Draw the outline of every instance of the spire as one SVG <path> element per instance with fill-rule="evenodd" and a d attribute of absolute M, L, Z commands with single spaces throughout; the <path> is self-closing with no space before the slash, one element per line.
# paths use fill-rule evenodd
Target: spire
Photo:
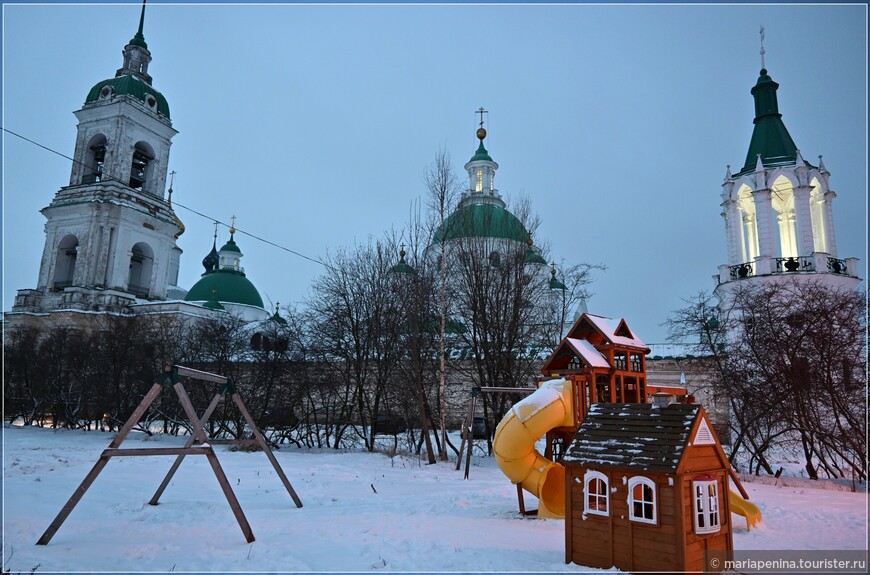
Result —
<path fill-rule="evenodd" d="M 143 35 L 145 7 L 145 0 L 143 1 L 138 30 L 134 36 L 124 48 L 123 52 L 124 58 L 123 65 L 116 73 L 116 77 L 127 76 L 133 76 L 144 82 L 150 86 L 152 82 L 152 77 L 148 74 L 147 69 L 152 59 Z"/>
<path fill-rule="evenodd" d="M 796 156 L 796 146 L 782 121 L 778 108 L 777 92 L 779 85 L 769 76 L 766 68 L 762 67 L 756 84 L 751 90 L 755 103 L 755 109 L 754 128 L 746 158 L 741 173 L 746 173 L 754 169 L 756 165 L 756 159 L 760 156 L 763 165 L 779 165 L 794 164 Z M 764 27 L 760 30 L 762 44 L 761 53 L 763 66 L 765 52 L 763 44 L 764 36 Z"/>
<path fill-rule="evenodd" d="M 147 44 L 144 39 L 143 31 L 146 0 L 143 0 L 138 30 L 134 37 L 130 40 L 129 44 L 139 46 L 147 49 Z"/>

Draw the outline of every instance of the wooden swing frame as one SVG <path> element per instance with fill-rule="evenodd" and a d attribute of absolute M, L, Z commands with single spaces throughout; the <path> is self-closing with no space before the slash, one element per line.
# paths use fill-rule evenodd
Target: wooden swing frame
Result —
<path fill-rule="evenodd" d="M 205 455 L 248 544 L 256 539 L 212 447 L 215 444 L 256 444 L 263 450 L 297 507 L 301 508 L 302 504 L 244 403 L 228 377 L 176 365 L 166 366 L 151 388 L 109 445 L 102 453 L 94 466 L 38 541 L 36 545 L 47 545 L 112 457 L 129 456 L 177 455 L 175 461 L 148 504 L 156 505 L 186 455 Z M 193 429 L 193 433 L 182 448 L 136 448 L 120 449 L 121 445 L 132 429 L 164 388 L 170 386 L 174 389 Z M 210 417 L 220 402 L 228 393 L 254 434 L 255 440 L 221 440 L 209 438 L 204 429 Z M 181 380 L 182 377 L 222 384 L 202 416 L 198 417 Z"/>

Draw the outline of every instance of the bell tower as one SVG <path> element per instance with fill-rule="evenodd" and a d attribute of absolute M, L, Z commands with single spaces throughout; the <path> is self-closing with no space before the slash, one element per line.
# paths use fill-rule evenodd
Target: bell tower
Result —
<path fill-rule="evenodd" d="M 162 300 L 167 298 L 167 287 L 175 281 L 180 251 L 175 242 L 184 230 L 165 194 L 171 139 L 177 132 L 172 126 L 167 99 L 153 87 L 148 67 L 152 59 L 143 35 L 145 4 L 144 0 L 137 32 L 124 48 L 122 65 L 113 78 L 99 82 L 89 90 L 82 108 L 73 113 L 79 120 L 69 184 L 58 191 L 49 205 L 40 211 L 46 218 L 45 229 L 46 237 L 36 289 L 19 290 L 12 311 L 49 311 L 59 309 L 122 311 L 137 300 Z"/>
<path fill-rule="evenodd" d="M 734 174 L 728 165 L 721 193 L 728 259 L 715 276 L 717 296 L 726 296 L 729 291 L 747 283 L 769 282 L 792 276 L 807 281 L 821 281 L 833 287 L 856 289 L 860 281 L 857 270 L 858 258 L 841 258 L 837 251 L 832 204 L 837 195 L 830 187 L 830 175 L 820 154 L 815 165 L 804 159 L 785 126 L 778 108 L 777 91 L 779 87 L 763 66 L 751 91 L 755 105 L 754 127 L 745 161 L 741 169 Z M 765 52 L 762 45 L 762 67 Z"/>

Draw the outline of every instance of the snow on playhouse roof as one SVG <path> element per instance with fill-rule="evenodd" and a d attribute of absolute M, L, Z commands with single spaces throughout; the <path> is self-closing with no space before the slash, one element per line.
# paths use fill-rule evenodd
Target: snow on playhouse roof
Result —
<path fill-rule="evenodd" d="M 615 320 L 611 318 L 586 313 L 585 317 L 614 344 L 638 348 L 648 348 L 644 342 L 635 336 L 630 330 L 624 320 Z M 616 335 L 619 333 L 626 333 L 630 336 L 620 335 Z"/>
<path fill-rule="evenodd" d="M 591 406 L 572 443 L 564 458 L 564 462 L 619 468 L 640 469 L 646 471 L 675 473 L 685 452 L 694 423 L 701 412 L 701 406 L 697 404 L 674 404 L 661 408 L 648 404 L 624 404 L 596 403 Z"/>
<path fill-rule="evenodd" d="M 577 354 L 582 359 L 592 367 L 609 368 L 610 366 L 606 358 L 586 340 L 581 340 L 568 337 L 566 340 Z"/>

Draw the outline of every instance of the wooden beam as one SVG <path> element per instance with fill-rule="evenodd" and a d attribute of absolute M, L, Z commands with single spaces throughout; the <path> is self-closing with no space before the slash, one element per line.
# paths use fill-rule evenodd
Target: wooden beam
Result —
<path fill-rule="evenodd" d="M 103 451 L 101 457 L 147 456 L 168 455 L 183 455 L 206 454 L 209 446 L 197 446 L 187 448 L 183 447 L 167 448 L 128 448 L 124 449 L 118 448 L 108 448 Z"/>
<path fill-rule="evenodd" d="M 160 498 L 185 457 L 185 453 L 180 453 L 155 493 L 149 501 L 149 505 L 157 505 Z M 222 398 L 221 394 L 217 392 L 201 418 L 200 422 L 203 427 L 210 417 Z M 184 447 L 188 448 L 192 446 L 196 439 L 194 435 L 190 435 L 187 440 Z"/>
<path fill-rule="evenodd" d="M 58 530 L 109 461 L 109 458 L 101 456 L 85 478 L 37 542 L 37 545 L 47 545 L 54 535 Z"/>
<path fill-rule="evenodd" d="M 502 387 L 481 387 L 480 390 L 484 393 L 524 393 L 528 394 L 537 391 L 537 388 L 524 388 Z"/>
<path fill-rule="evenodd" d="M 301 501 L 281 468 L 268 444 L 258 428 L 238 393 L 233 393 L 232 400 L 237 406 L 250 427 L 257 441 L 260 445 L 276 472 L 298 509 L 303 506 Z"/>
<path fill-rule="evenodd" d="M 177 370 L 179 376 L 181 376 L 201 380 L 224 384 L 228 381 L 227 377 L 212 373 L 177 365 L 174 366 Z"/>

